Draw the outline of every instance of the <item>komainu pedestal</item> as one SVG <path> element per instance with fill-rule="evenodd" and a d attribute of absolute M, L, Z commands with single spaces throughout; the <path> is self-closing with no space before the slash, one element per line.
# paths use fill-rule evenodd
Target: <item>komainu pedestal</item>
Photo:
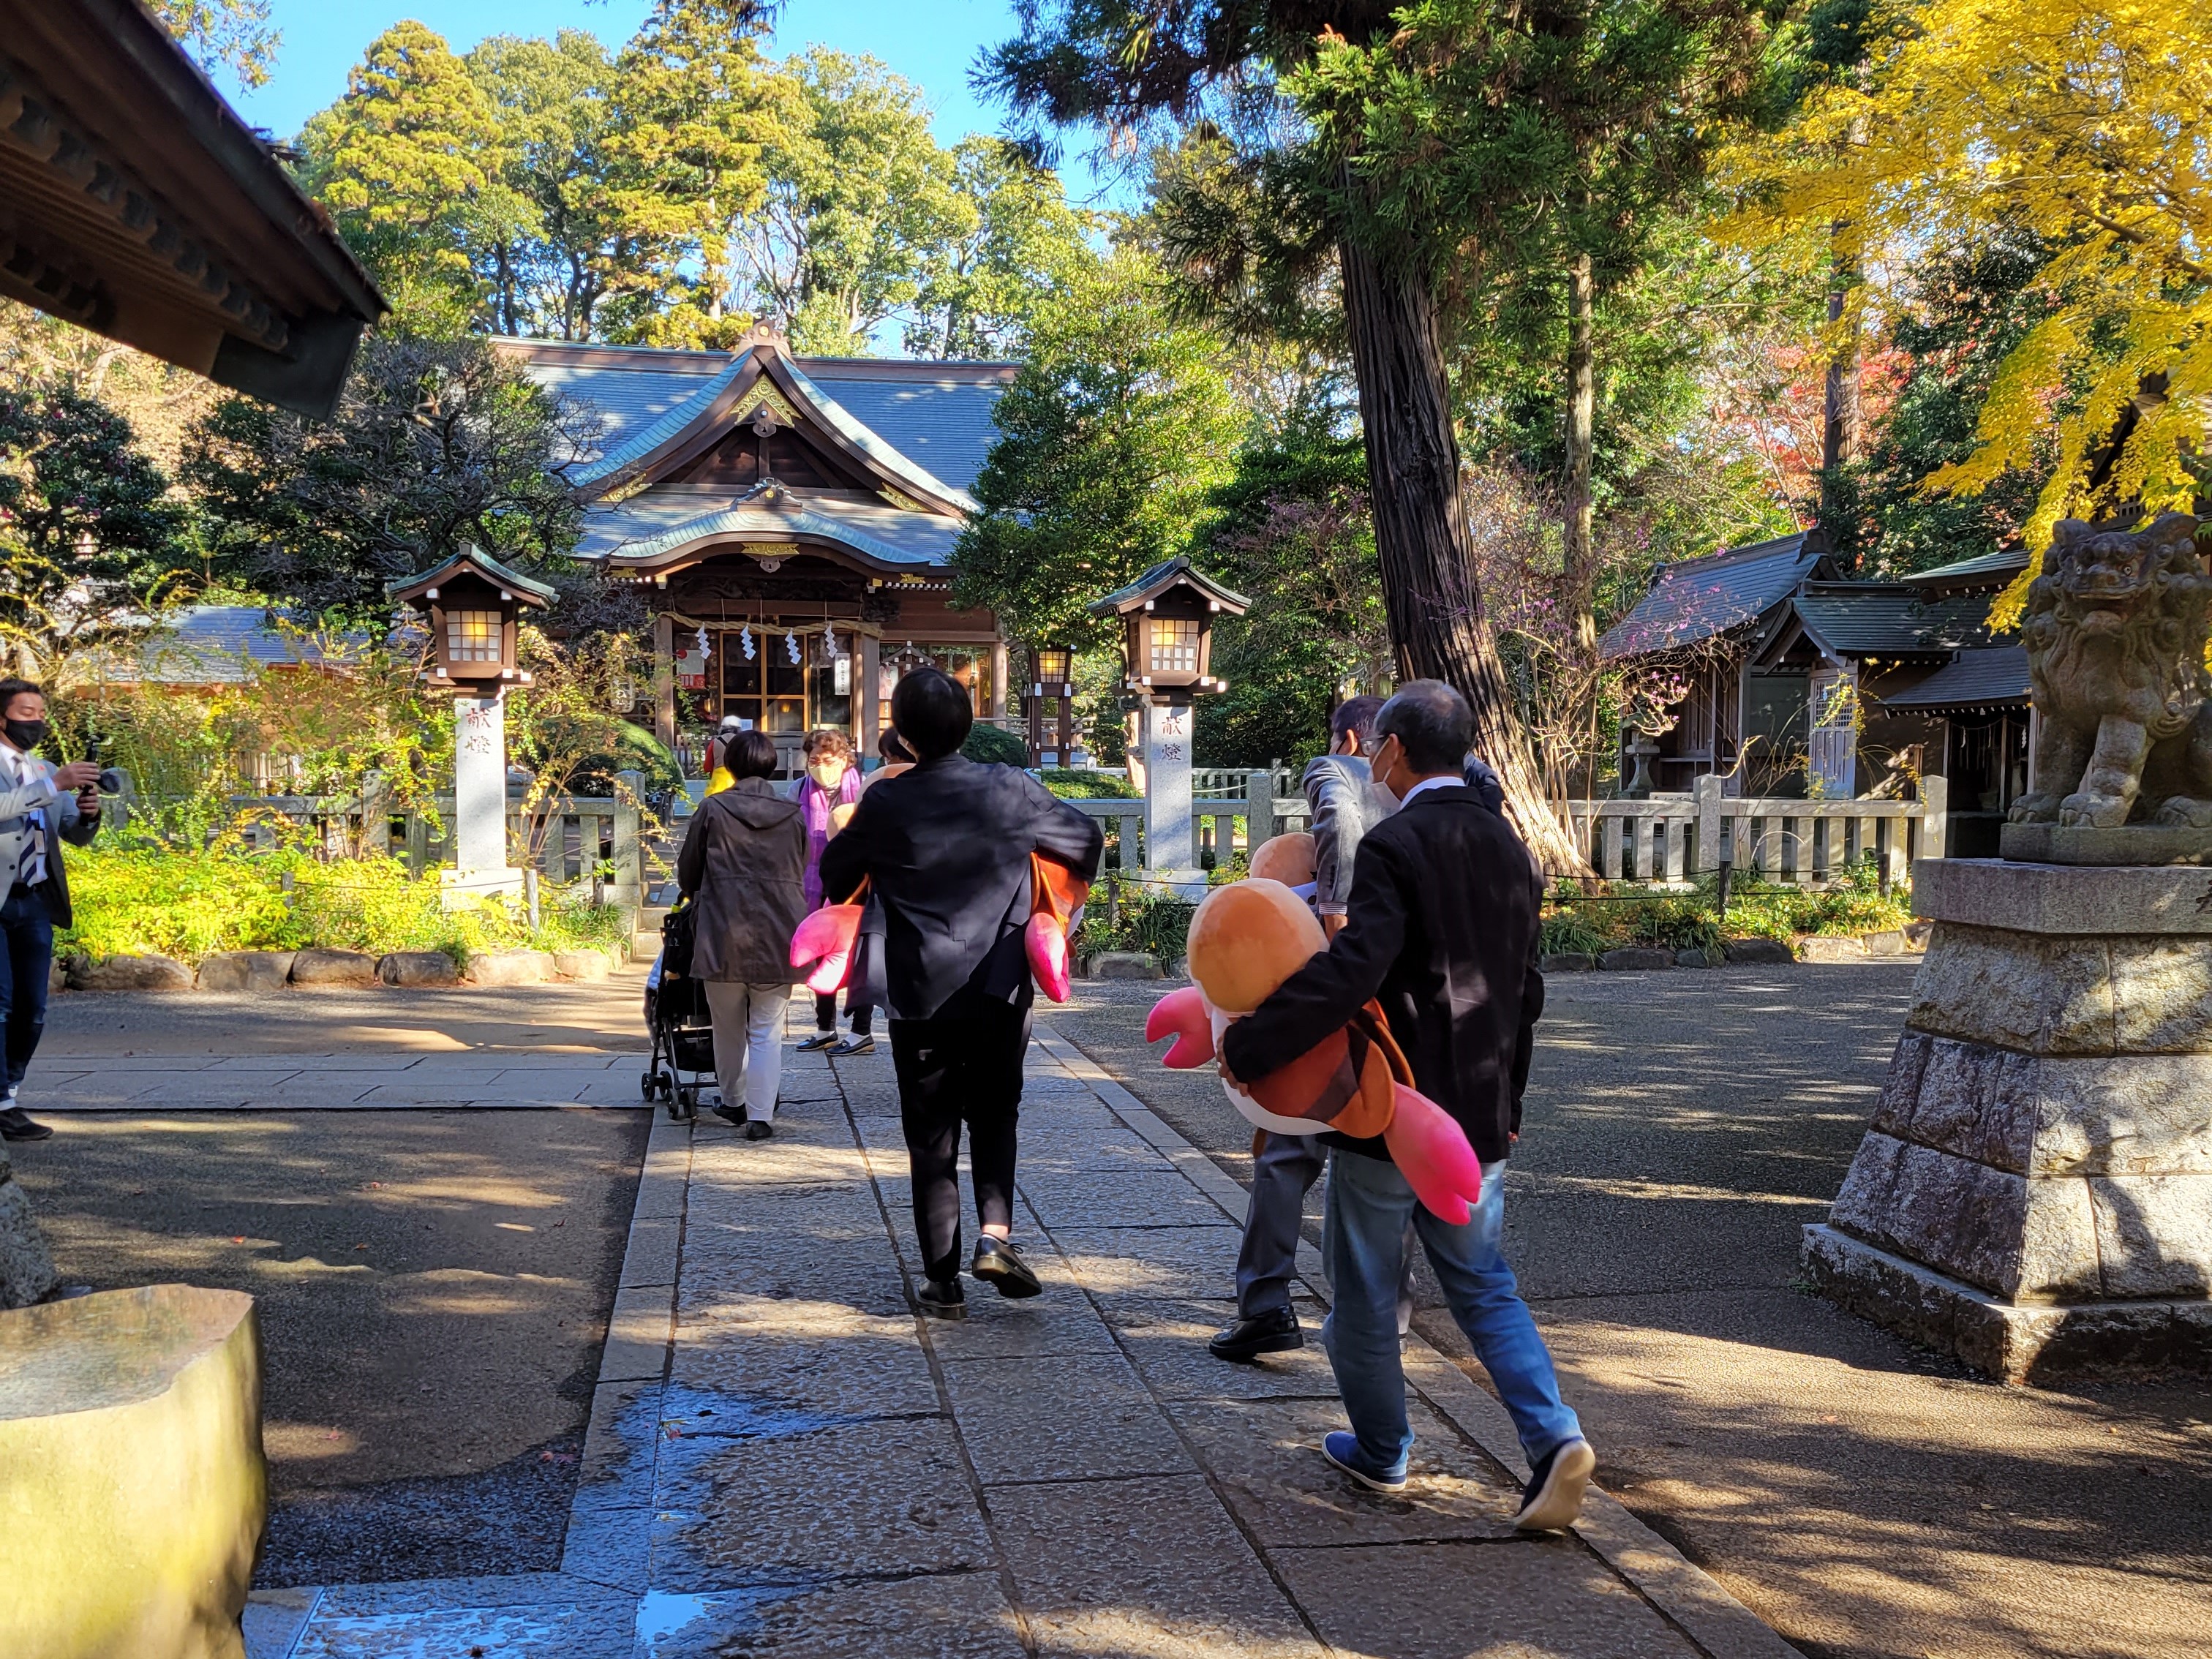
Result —
<path fill-rule="evenodd" d="M 1915 867 L 1915 907 L 1935 925 L 1878 1109 L 1826 1224 L 1805 1229 L 1804 1266 L 1820 1290 L 1844 1306 L 1997 1378 L 2025 1382 L 2172 1368 L 2212 1369 L 2212 871 L 2190 867 L 2087 867 L 1988 860 L 1933 860 Z"/>

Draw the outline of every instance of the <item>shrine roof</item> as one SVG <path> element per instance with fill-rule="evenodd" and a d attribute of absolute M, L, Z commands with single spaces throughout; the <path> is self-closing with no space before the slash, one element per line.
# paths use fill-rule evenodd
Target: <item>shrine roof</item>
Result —
<path fill-rule="evenodd" d="M 1961 650 L 1957 658 L 1907 690 L 1881 699 L 1884 710 L 1908 710 L 1924 713 L 2026 706 L 2029 695 L 2029 675 L 2026 648 L 2016 644 Z"/>
<path fill-rule="evenodd" d="M 874 499 L 830 494 L 732 495 L 708 490 L 653 490 L 587 514 L 576 557 L 607 561 L 620 568 L 647 568 L 678 561 L 704 542 L 832 544 L 885 569 L 944 567 L 963 526 L 961 520 L 902 509 Z"/>
<path fill-rule="evenodd" d="M 1802 532 L 1661 567 L 1644 598 L 1605 634 L 1600 643 L 1601 655 L 1610 661 L 1695 645 L 1756 621 L 1792 594 L 1820 565 L 1825 555 L 1807 532 Z"/>

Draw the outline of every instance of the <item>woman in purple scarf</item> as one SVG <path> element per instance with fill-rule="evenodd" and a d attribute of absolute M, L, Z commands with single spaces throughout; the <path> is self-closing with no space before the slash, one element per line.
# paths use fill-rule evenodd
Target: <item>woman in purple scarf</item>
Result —
<path fill-rule="evenodd" d="M 863 780 L 847 737 L 835 730 L 818 729 L 810 733 L 803 744 L 807 768 L 794 793 L 806 833 L 806 858 L 803 885 L 804 900 L 809 913 L 824 904 L 819 863 L 828 842 L 848 820 L 862 791 Z M 847 1007 L 851 1024 L 851 1036 L 840 1042 L 836 1032 L 836 1000 L 834 993 L 816 997 L 817 1033 L 797 1046 L 803 1051 L 826 1049 L 833 1055 L 872 1053 L 872 1009 L 864 1003 L 856 1004 L 848 988 Z"/>

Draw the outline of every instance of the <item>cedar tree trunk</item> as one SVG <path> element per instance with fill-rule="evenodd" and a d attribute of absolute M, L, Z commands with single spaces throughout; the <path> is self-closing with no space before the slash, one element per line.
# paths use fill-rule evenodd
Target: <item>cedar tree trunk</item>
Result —
<path fill-rule="evenodd" d="M 1596 659 L 1597 636 L 1595 623 L 1595 568 L 1592 489 L 1594 431 L 1594 277 L 1592 259 L 1586 252 L 1571 262 L 1568 275 L 1567 393 L 1565 429 L 1566 474 L 1563 507 L 1564 565 L 1579 666 L 1586 667 Z"/>
<path fill-rule="evenodd" d="M 1358 383 L 1382 584 L 1401 678 L 1442 678 L 1466 695 L 1474 713 L 1475 750 L 1501 775 L 1508 817 L 1549 873 L 1584 872 L 1588 866 L 1548 810 L 1525 732 L 1519 722 L 1474 575 L 1434 295 L 1423 277 L 1389 268 L 1347 240 L 1339 246 L 1345 303 Z"/>

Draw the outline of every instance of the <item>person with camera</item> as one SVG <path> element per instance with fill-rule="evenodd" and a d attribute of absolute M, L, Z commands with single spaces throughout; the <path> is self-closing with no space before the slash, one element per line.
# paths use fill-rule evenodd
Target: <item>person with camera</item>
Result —
<path fill-rule="evenodd" d="M 52 1130 L 30 1118 L 18 1103 L 18 1091 L 42 1035 L 49 987 L 54 928 L 70 927 L 73 916 L 59 843 L 88 844 L 99 829 L 98 763 L 88 759 L 56 767 L 33 753 L 47 734 L 46 701 L 42 687 L 23 678 L 0 679 L 0 881 L 7 894 L 0 907 L 0 1006 L 4 1006 L 5 1096 L 0 1105 L 0 1139 L 16 1142 L 46 1139 Z"/>

